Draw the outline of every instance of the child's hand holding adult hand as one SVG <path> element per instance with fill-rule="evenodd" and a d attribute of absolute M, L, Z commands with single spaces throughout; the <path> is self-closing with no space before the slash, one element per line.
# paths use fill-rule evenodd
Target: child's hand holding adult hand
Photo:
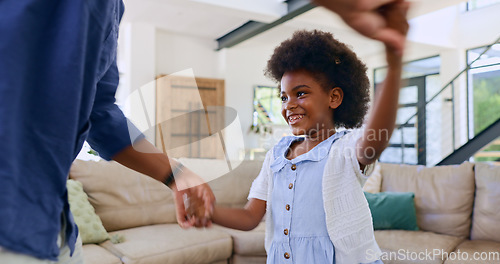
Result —
<path fill-rule="evenodd" d="M 213 213 L 215 201 L 215 197 L 211 189 L 207 183 L 205 183 L 203 179 L 187 168 L 183 167 L 181 171 L 175 176 L 175 182 L 171 187 L 174 192 L 174 197 L 176 205 L 176 214 L 179 225 L 183 228 L 188 228 L 193 226 L 198 227 L 207 227 L 211 226 L 211 221 L 210 219 Z"/>
<path fill-rule="evenodd" d="M 209 227 L 213 224 L 211 218 L 214 210 L 207 210 L 206 206 L 204 201 L 198 197 L 193 197 L 185 199 L 185 204 L 187 213 L 189 219 L 193 219 L 193 226 L 198 227 Z"/>

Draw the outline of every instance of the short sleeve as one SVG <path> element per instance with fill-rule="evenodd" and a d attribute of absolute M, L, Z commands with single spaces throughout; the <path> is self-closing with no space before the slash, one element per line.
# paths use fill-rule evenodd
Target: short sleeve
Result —
<path fill-rule="evenodd" d="M 248 196 L 248 200 L 255 198 L 260 200 L 267 201 L 268 187 L 269 179 L 272 175 L 270 165 L 273 159 L 272 150 L 269 150 L 266 156 L 259 174 L 253 182 Z"/>
<path fill-rule="evenodd" d="M 356 153 L 357 145 L 357 141 L 362 137 L 364 133 L 364 129 L 353 129 L 350 134 L 348 142 L 347 143 L 345 152 L 348 153 L 349 158 L 354 168 L 355 173 L 359 183 L 363 186 L 368 178 L 373 172 L 377 162 L 365 166 L 364 170 L 361 170 L 357 157 Z"/>

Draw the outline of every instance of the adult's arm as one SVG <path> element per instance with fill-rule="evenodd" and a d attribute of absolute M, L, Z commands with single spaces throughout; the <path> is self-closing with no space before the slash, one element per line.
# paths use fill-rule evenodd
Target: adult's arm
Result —
<path fill-rule="evenodd" d="M 90 117 L 91 127 L 87 141 L 104 159 L 109 160 L 113 159 L 125 166 L 142 173 L 162 182 L 171 174 L 172 170 L 171 166 L 177 166 L 177 162 L 169 160 L 167 156 L 156 149 L 153 145 L 149 143 L 135 126 L 129 121 L 125 117 L 122 112 L 115 103 L 115 94 L 119 79 L 115 60 L 97 85 L 93 109 Z M 206 215 L 211 214 L 215 200 L 213 193 L 209 187 L 203 180 L 193 173 L 186 169 L 183 170 L 187 173 L 182 173 L 181 177 L 176 177 L 177 182 L 168 187 L 173 190 L 176 204 L 176 209 L 178 223 L 183 227 L 188 227 L 194 224 L 194 218 L 188 219 L 182 198 L 184 194 L 197 197 L 203 200 L 205 204 Z M 185 186 L 192 187 L 186 189 Z M 182 187 L 178 186 L 182 183 Z"/>
<path fill-rule="evenodd" d="M 395 49 L 400 54 L 402 54 L 405 41 L 405 36 L 393 28 L 389 27 L 386 18 L 379 12 L 379 8 L 390 3 L 401 2 L 404 0 L 313 0 L 313 2 L 330 10 L 336 13 L 352 28 L 367 37 L 381 41 Z"/>

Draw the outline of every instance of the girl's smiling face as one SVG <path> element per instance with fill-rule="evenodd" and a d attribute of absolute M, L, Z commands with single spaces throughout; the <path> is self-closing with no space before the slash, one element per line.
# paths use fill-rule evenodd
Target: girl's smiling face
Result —
<path fill-rule="evenodd" d="M 295 70 L 284 74 L 281 80 L 281 89 L 282 115 L 291 128 L 294 135 L 305 135 L 314 138 L 323 135 L 329 136 L 335 132 L 335 126 L 333 118 L 333 111 L 341 104 L 343 96 L 342 90 L 337 87 L 331 89 L 327 92 L 313 75 L 309 72 L 305 70 Z"/>

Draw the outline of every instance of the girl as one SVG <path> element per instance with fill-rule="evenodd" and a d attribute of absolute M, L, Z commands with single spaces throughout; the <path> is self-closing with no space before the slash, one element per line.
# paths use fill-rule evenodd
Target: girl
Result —
<path fill-rule="evenodd" d="M 375 162 L 387 144 L 394 127 L 400 83 L 401 67 L 401 55 L 386 45 L 388 75 L 383 85 L 378 88 L 373 110 L 363 129 L 336 131 L 338 127 L 351 128 L 360 128 L 367 110 L 369 98 L 369 81 L 366 75 L 366 67 L 347 46 L 333 38 L 332 34 L 319 31 L 299 31 L 277 47 L 267 65 L 266 74 L 280 83 L 280 95 L 282 102 L 282 114 L 291 129 L 294 136 L 285 137 L 267 153 L 261 172 L 252 184 L 247 205 L 242 209 L 215 207 L 212 217 L 214 223 L 235 229 L 248 230 L 255 228 L 266 214 L 266 239 L 267 263 L 336 263 L 340 264 L 365 263 L 379 263 L 380 250 L 375 240 L 370 212 L 360 185 L 368 177 Z M 392 27 L 406 35 L 407 27 L 405 16 L 407 8 L 400 4 L 390 6 L 385 12 L 387 21 Z"/>

